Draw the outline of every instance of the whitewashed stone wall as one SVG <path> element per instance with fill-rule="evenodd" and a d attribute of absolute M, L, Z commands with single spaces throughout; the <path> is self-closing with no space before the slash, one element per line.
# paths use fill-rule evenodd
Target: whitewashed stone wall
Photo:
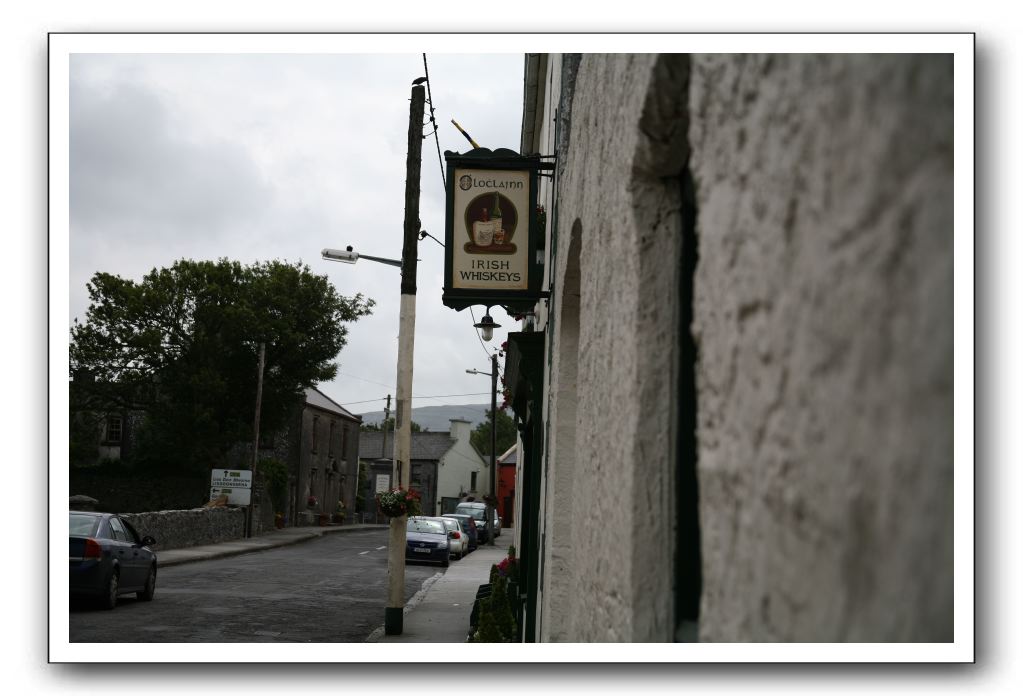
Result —
<path fill-rule="evenodd" d="M 570 149 L 560 153 L 559 229 L 548 330 L 555 339 L 572 227 L 580 232 L 579 354 L 575 372 L 554 368 L 548 376 L 547 417 L 569 412 L 575 419 L 576 455 L 571 476 L 572 536 L 564 573 L 546 573 L 542 590 L 564 601 L 546 604 L 542 621 L 546 639 L 582 641 L 673 640 L 674 482 L 678 360 L 678 321 L 680 171 L 688 165 L 695 180 L 699 253 L 692 329 L 697 340 L 698 464 L 703 571 L 701 641 L 844 641 L 949 640 L 952 632 L 952 68 L 943 56 L 679 56 L 586 54 L 580 64 L 572 107 Z M 574 394 L 579 409 L 560 408 L 558 394 Z M 546 485 L 550 495 L 559 463 L 551 457 Z M 548 427 L 555 441 L 564 423 Z"/>
<path fill-rule="evenodd" d="M 546 480 L 549 544 L 543 591 L 549 597 L 541 623 L 544 639 L 575 641 L 664 641 L 673 639 L 672 559 L 673 555 L 673 405 L 675 394 L 675 317 L 677 313 L 679 218 L 677 184 L 664 183 L 637 119 L 654 105 L 647 103 L 659 58 L 655 55 L 606 56 L 586 54 L 579 66 L 571 115 L 571 145 L 560 161 L 559 234 L 554 263 L 553 315 L 546 328 L 555 337 L 552 349 L 557 356 L 547 381 L 551 457 Z M 578 311 L 578 355 L 560 355 L 561 311 Z M 574 419 L 574 457 L 570 482 L 559 476 L 559 440 L 573 429 L 559 420 L 566 414 Z M 559 541 L 558 510 L 571 509 L 571 543 L 562 546 Z M 567 273 L 578 271 L 578 298 L 561 298 Z M 578 259 L 569 254 L 574 227 L 579 237 Z M 566 396 L 576 401 L 569 406 L 558 401 Z M 680 101 L 680 89 L 669 101 Z"/>
<path fill-rule="evenodd" d="M 952 236 L 952 62 L 949 56 L 697 56 L 691 73 L 691 165 L 697 184 L 700 263 L 697 272 L 696 331 L 699 341 L 699 465 L 704 561 L 701 637 L 706 640 L 879 641 L 952 639 Z"/>
<path fill-rule="evenodd" d="M 151 535 L 157 542 L 154 547 L 156 551 L 216 543 L 243 538 L 245 513 L 242 508 L 198 508 L 190 510 L 179 510 L 126 514 L 122 514 L 142 536 Z"/>

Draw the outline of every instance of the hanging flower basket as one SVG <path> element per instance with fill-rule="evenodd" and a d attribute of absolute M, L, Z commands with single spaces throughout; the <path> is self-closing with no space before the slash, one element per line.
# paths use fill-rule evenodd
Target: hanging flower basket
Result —
<path fill-rule="evenodd" d="M 419 515 L 421 511 L 420 501 L 421 497 L 419 493 L 413 489 L 406 490 L 400 487 L 387 492 L 377 494 L 376 499 L 379 510 L 388 517 L 399 517 L 405 515 L 412 516 Z"/>

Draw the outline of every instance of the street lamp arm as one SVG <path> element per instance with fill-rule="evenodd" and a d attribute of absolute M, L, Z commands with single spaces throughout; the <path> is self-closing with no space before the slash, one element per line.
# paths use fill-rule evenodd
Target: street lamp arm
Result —
<path fill-rule="evenodd" d="M 388 265 L 394 266 L 400 268 L 402 267 L 402 261 L 393 259 L 371 256 L 364 254 L 359 254 L 359 258 L 365 259 Z"/>

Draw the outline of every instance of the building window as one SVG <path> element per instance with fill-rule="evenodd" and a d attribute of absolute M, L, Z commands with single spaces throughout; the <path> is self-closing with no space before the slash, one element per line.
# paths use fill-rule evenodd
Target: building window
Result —
<path fill-rule="evenodd" d="M 312 420 L 311 447 L 311 451 L 315 454 L 317 451 L 317 439 L 318 423 L 319 417 L 315 415 Z"/>
<path fill-rule="evenodd" d="M 333 456 L 334 452 L 334 443 L 336 426 L 336 422 L 333 420 L 331 420 L 329 426 L 328 452 L 328 456 Z"/>
<path fill-rule="evenodd" d="M 106 427 L 105 442 L 110 443 L 120 443 L 122 439 L 122 419 L 118 416 L 110 416 L 106 422 Z"/>
<path fill-rule="evenodd" d="M 476 489 L 478 472 L 473 471 L 475 472 L 471 472 L 471 476 L 470 491 L 475 491 Z"/>

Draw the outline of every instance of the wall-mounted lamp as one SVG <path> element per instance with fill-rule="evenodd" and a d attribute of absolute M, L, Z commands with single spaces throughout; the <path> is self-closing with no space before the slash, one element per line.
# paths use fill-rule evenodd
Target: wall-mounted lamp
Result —
<path fill-rule="evenodd" d="M 482 339 L 485 343 L 489 341 L 493 338 L 494 329 L 500 328 L 500 325 L 495 322 L 489 314 L 489 306 L 487 312 L 480 322 L 474 325 L 474 327 L 480 330 Z"/>

